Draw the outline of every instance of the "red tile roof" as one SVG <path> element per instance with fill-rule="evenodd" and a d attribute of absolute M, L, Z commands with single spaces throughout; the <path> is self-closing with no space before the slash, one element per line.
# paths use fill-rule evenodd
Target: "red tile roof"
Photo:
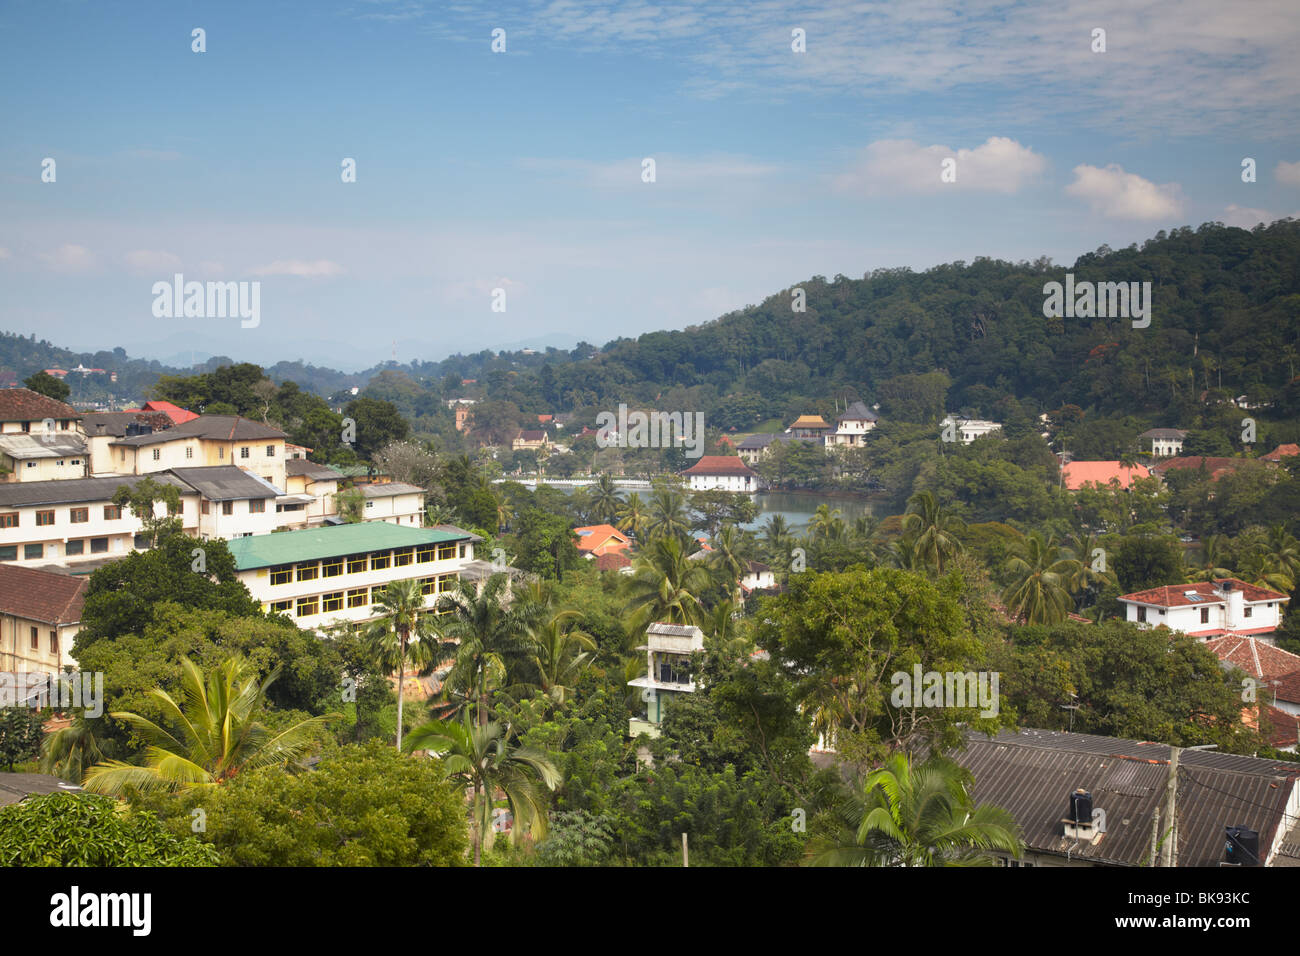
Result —
<path fill-rule="evenodd" d="M 1087 484 L 1093 483 L 1104 486 L 1109 484 L 1112 480 L 1117 481 L 1122 488 L 1128 488 L 1134 479 L 1149 477 L 1149 472 L 1145 467 L 1136 465 L 1125 466 L 1116 461 L 1073 461 L 1061 467 L 1064 485 L 1070 490 L 1075 491 Z"/>
<path fill-rule="evenodd" d="M 1169 585 L 1123 595 L 1118 600 L 1168 608 L 1198 605 L 1227 603 L 1220 586 L 1225 582 L 1230 582 L 1243 593 L 1245 602 L 1278 601 L 1288 601 L 1289 596 L 1280 592 L 1250 584 L 1235 578 L 1217 580 L 1213 582 L 1199 582 L 1181 585 Z M 1201 600 L 1193 600 L 1185 596 L 1187 592 L 1194 593 Z M 1261 629 L 1267 631 L 1273 628 Z"/>
<path fill-rule="evenodd" d="M 34 568 L 25 568 L 6 563 L 0 563 L 0 614 L 12 615 L 52 625 L 74 624 L 80 621 L 87 579 Z"/>
<path fill-rule="evenodd" d="M 1270 682 L 1287 678 L 1295 678 L 1300 682 L 1300 657 L 1252 636 L 1233 636 L 1216 637 L 1205 643 L 1205 647 L 1212 651 L 1222 662 L 1230 664 L 1261 681 Z"/>
<path fill-rule="evenodd" d="M 756 473 L 749 468 L 738 456 L 711 456 L 705 455 L 696 464 L 680 473 L 686 475 L 703 475 L 748 476 L 757 477 Z"/>
<path fill-rule="evenodd" d="M 1216 479 L 1226 472 L 1239 468 L 1250 459 L 1222 457 L 1196 456 L 1183 456 L 1165 460 L 1154 466 L 1153 471 L 1157 474 L 1162 476 L 1170 470 L 1198 470 L 1203 467 L 1209 474 L 1211 478 Z"/>
<path fill-rule="evenodd" d="M 630 545 L 630 539 L 624 534 L 609 524 L 597 525 L 574 528 L 574 534 L 579 538 L 575 545 L 580 552 L 590 552 L 595 551 L 609 543 L 615 548 L 620 550 Z"/>
<path fill-rule="evenodd" d="M 608 552 L 595 558 L 595 565 L 598 569 L 603 571 L 612 570 L 616 571 L 632 565 L 631 559 L 625 554 L 621 552 Z"/>
<path fill-rule="evenodd" d="M 46 418 L 61 419 L 71 419 L 80 417 L 72 406 L 25 388 L 0 389 L 0 421 L 38 421 Z"/>
<path fill-rule="evenodd" d="M 1263 456 L 1264 460 L 1277 462 L 1286 457 L 1300 456 L 1300 444 L 1292 443 L 1281 444 L 1272 452 L 1267 455 Z"/>
<path fill-rule="evenodd" d="M 143 411 L 152 411 L 164 413 L 177 425 L 196 419 L 200 416 L 191 411 L 179 407 L 167 401 L 150 401 L 145 403 L 143 407 Z"/>

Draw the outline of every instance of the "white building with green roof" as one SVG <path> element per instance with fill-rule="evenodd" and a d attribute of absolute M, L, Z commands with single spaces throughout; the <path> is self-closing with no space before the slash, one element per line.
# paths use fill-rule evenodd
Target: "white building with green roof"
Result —
<path fill-rule="evenodd" d="M 372 608 L 384 588 L 393 581 L 416 579 L 421 583 L 427 606 L 433 608 L 440 594 L 455 589 L 461 576 L 480 577 L 484 562 L 474 560 L 474 543 L 483 540 L 470 532 L 447 525 L 431 528 L 417 528 L 380 522 L 365 522 L 243 537 L 228 542 L 240 579 L 267 611 L 287 614 L 301 627 L 315 629 L 338 623 L 369 621 L 378 615 Z"/>

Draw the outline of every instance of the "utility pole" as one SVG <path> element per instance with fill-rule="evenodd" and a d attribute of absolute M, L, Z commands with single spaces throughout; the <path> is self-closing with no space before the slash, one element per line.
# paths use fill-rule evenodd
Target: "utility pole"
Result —
<path fill-rule="evenodd" d="M 1181 748 L 1171 746 L 1170 753 L 1169 775 L 1167 784 L 1166 805 L 1166 817 L 1169 822 L 1169 831 L 1163 848 L 1162 859 L 1162 866 L 1175 867 L 1177 863 L 1175 814 L 1176 809 L 1177 772 Z"/>
<path fill-rule="evenodd" d="M 1150 861 L 1149 866 L 1154 867 L 1158 865 L 1159 822 L 1160 812 L 1158 806 L 1153 812 L 1152 827 L 1150 850 Z"/>
<path fill-rule="evenodd" d="M 686 832 L 682 832 L 682 843 L 683 867 L 689 867 L 688 854 L 688 837 Z"/>

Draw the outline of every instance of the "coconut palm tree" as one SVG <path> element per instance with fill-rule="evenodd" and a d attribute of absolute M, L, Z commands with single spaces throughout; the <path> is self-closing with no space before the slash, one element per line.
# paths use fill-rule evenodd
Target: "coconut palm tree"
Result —
<path fill-rule="evenodd" d="M 901 866 L 912 867 L 993 865 L 992 851 L 1002 851 L 1018 858 L 1024 850 L 1015 819 L 1005 809 L 986 804 L 976 806 L 968 791 L 973 779 L 968 771 L 940 755 L 917 764 L 907 755 L 899 752 L 861 781 L 860 786 L 835 807 L 842 826 L 833 836 L 814 839 L 809 851 L 812 866 Z"/>
<path fill-rule="evenodd" d="M 1300 542 L 1286 531 L 1285 525 L 1279 523 L 1269 528 L 1265 544 L 1268 562 L 1275 572 L 1292 582 L 1292 587 L 1284 589 L 1290 591 L 1294 586 L 1295 581 L 1300 578 Z"/>
<path fill-rule="evenodd" d="M 87 770 L 83 785 L 87 791 L 116 796 L 131 788 L 142 790 L 179 790 L 222 783 L 242 771 L 265 766 L 289 764 L 309 752 L 326 722 L 339 716 L 334 714 L 302 720 L 279 732 L 270 731 L 256 719 L 263 707 L 267 689 L 279 675 L 278 667 L 259 685 L 253 665 L 238 655 L 224 660 L 206 678 L 191 660 L 182 657 L 183 704 L 179 704 L 165 691 L 157 688 L 151 693 L 177 728 L 175 734 L 132 712 L 113 712 L 112 718 L 124 721 L 149 742 L 143 766 L 114 760 L 101 763 Z"/>
<path fill-rule="evenodd" d="M 695 624 L 701 617 L 703 610 L 700 596 L 706 592 L 711 583 L 708 569 L 700 560 L 691 560 L 690 556 L 700 551 L 698 542 L 673 535 L 652 538 L 637 560 L 635 572 L 629 584 L 629 607 L 639 625 L 660 621 L 668 623 Z"/>
<path fill-rule="evenodd" d="M 918 491 L 909 498 L 903 521 L 904 533 L 911 537 L 920 564 L 942 574 L 946 564 L 962 550 L 962 544 L 956 535 L 966 527 L 961 519 L 947 513 L 943 510 L 932 493 L 928 491 Z"/>
<path fill-rule="evenodd" d="M 404 679 L 408 663 L 418 673 L 426 674 L 452 654 L 451 647 L 442 642 L 432 626 L 421 584 L 416 578 L 390 582 L 374 603 L 379 616 L 365 628 L 364 637 L 371 661 L 386 674 L 398 672 L 396 749 L 400 750 L 403 730 Z"/>
<path fill-rule="evenodd" d="M 637 492 L 632 492 L 619 508 L 617 514 L 619 530 L 626 531 L 634 537 L 640 539 L 649 521 L 649 517 L 646 504 Z"/>
<path fill-rule="evenodd" d="M 1227 566 L 1228 538 L 1221 534 L 1214 534 L 1202 539 L 1199 557 L 1195 565 L 1187 569 L 1187 578 L 1188 582 L 1209 581 L 1235 576 Z"/>
<path fill-rule="evenodd" d="M 904 536 L 888 544 L 884 550 L 884 556 L 892 566 L 903 570 L 918 571 L 924 570 L 925 566 L 916 545 L 914 537 Z"/>
<path fill-rule="evenodd" d="M 448 506 L 435 503 L 427 504 L 425 515 L 425 526 L 430 527 L 438 525 L 456 525 L 460 519 L 455 509 Z"/>
<path fill-rule="evenodd" d="M 809 527 L 813 538 L 831 538 L 836 536 L 836 529 L 843 526 L 840 517 L 841 513 L 839 509 L 830 509 L 829 505 L 823 503 L 818 506 L 814 512 Z"/>
<path fill-rule="evenodd" d="M 105 756 L 97 740 L 96 731 L 101 722 L 98 718 L 87 718 L 83 713 L 74 718 L 69 726 L 45 737 L 41 745 L 40 772 L 54 775 L 68 782 L 80 784 L 87 769 L 102 761 Z"/>
<path fill-rule="evenodd" d="M 590 515 L 593 520 L 604 523 L 612 523 L 616 518 L 622 503 L 617 493 L 617 487 L 609 474 L 602 474 L 593 488 Z"/>
<path fill-rule="evenodd" d="M 491 815 L 496 792 L 502 792 L 513 818 L 512 842 L 518 834 L 527 833 L 539 839 L 546 834 L 548 794 L 563 781 L 560 772 L 545 754 L 535 749 L 513 746 L 509 740 L 509 730 L 496 721 L 472 724 L 466 711 L 460 720 L 431 721 L 416 728 L 408 736 L 405 749 L 411 752 L 429 751 L 441 757 L 443 770 L 449 776 L 463 780 L 472 792 L 471 839 L 475 866 L 480 866 L 483 849 L 491 849 L 494 839 Z"/>
<path fill-rule="evenodd" d="M 557 704 L 563 704 L 573 690 L 582 674 L 593 662 L 597 648 L 595 640 L 587 633 L 571 625 L 570 620 L 577 612 L 565 610 L 551 615 L 541 624 L 533 628 L 530 635 L 531 645 L 527 656 L 534 669 L 538 688 Z"/>
<path fill-rule="evenodd" d="M 651 495 L 649 506 L 649 519 L 646 525 L 647 539 L 666 537 L 689 536 L 690 524 L 687 508 L 686 498 L 678 488 L 665 484 L 656 485 Z"/>
<path fill-rule="evenodd" d="M 710 564 L 729 593 L 737 590 L 747 568 L 747 559 L 745 555 L 748 549 L 745 534 L 735 524 L 728 524 L 721 528 L 713 543 L 714 550 L 710 556 Z"/>
<path fill-rule="evenodd" d="M 530 600 L 508 601 L 503 593 L 509 580 L 503 572 L 491 576 L 479 591 L 471 581 L 461 581 L 457 591 L 442 595 L 437 610 L 451 612 L 439 622 L 443 638 L 455 644 L 454 662 L 443 683 L 443 699 L 455 704 L 455 711 L 474 711 L 480 725 L 488 723 L 492 690 L 505 685 L 509 673 L 527 659 L 530 647 L 528 633 L 538 623 L 539 613 L 537 602 Z"/>
<path fill-rule="evenodd" d="M 774 514 L 769 516 L 763 527 L 765 555 L 774 567 L 785 568 L 789 567 L 790 553 L 794 539 L 784 515 Z"/>
<path fill-rule="evenodd" d="M 1077 570 L 1066 583 L 1067 590 L 1076 595 L 1090 594 L 1095 596 L 1101 589 L 1117 580 L 1115 573 L 1104 565 L 1104 552 L 1096 535 L 1086 532 L 1075 532 L 1067 537 L 1068 546 L 1062 549 L 1062 555 L 1077 561 Z M 1093 555 L 1099 550 L 1103 550 L 1101 562 L 1094 561 Z"/>
<path fill-rule="evenodd" d="M 1007 569 L 1013 577 L 1012 583 L 1004 590 L 1002 598 L 1008 609 L 1014 616 L 1028 624 L 1056 624 L 1066 619 L 1073 605 L 1069 586 L 1071 581 L 1078 579 L 1080 561 L 1063 555 L 1053 535 L 1045 541 L 1037 531 L 1014 546 L 1014 552 L 1007 562 Z"/>

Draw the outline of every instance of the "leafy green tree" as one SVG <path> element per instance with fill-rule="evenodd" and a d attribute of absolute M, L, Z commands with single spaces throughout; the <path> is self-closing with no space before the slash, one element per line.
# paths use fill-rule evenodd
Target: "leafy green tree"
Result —
<path fill-rule="evenodd" d="M 702 597 L 711 585 L 709 571 L 704 563 L 690 558 L 701 550 L 697 542 L 674 535 L 652 537 L 636 560 L 634 574 L 628 586 L 629 609 L 640 626 L 657 621 L 682 624 L 692 624 L 700 620 L 704 611 Z"/>
<path fill-rule="evenodd" d="M 36 757 L 39 753 L 44 735 L 42 712 L 28 707 L 10 706 L 0 708 L 0 763 L 8 766 L 9 771 L 13 771 L 15 763 L 25 762 Z"/>
<path fill-rule="evenodd" d="M 405 440 L 409 433 L 409 424 L 392 403 L 362 396 L 348 403 L 344 410 L 344 417 L 352 419 L 356 425 L 356 439 L 355 444 L 358 454 L 365 459 L 370 459 L 391 443 Z"/>
<path fill-rule="evenodd" d="M 935 756 L 918 765 L 908 754 L 898 753 L 862 779 L 859 787 L 839 803 L 834 812 L 840 826 L 831 834 L 815 835 L 810 846 L 811 862 L 820 866 L 985 866 L 994 864 L 993 851 L 1001 851 L 1019 859 L 1024 849 L 1016 822 L 1007 810 L 987 804 L 975 805 L 969 790 L 974 781 L 969 772 L 946 758 Z"/>
<path fill-rule="evenodd" d="M 366 627 L 366 637 L 372 658 L 382 673 L 389 674 L 396 670 L 398 674 L 396 749 L 400 751 L 403 726 L 403 709 L 406 667 L 409 662 L 418 673 L 428 673 L 452 652 L 441 643 L 425 609 L 425 599 L 420 582 L 416 578 L 391 582 L 384 588 L 372 609 L 378 616 Z"/>
<path fill-rule="evenodd" d="M 71 392 L 71 387 L 64 381 L 41 370 L 25 379 L 23 384 L 28 389 L 60 402 L 66 402 Z"/>
<path fill-rule="evenodd" d="M 278 670 L 260 683 L 248 663 L 240 657 L 231 657 L 210 674 L 206 683 L 194 662 L 184 659 L 184 704 L 179 704 L 164 690 L 154 692 L 177 728 L 175 735 L 147 718 L 128 712 L 113 713 L 114 718 L 127 721 L 149 742 L 143 767 L 116 760 L 96 765 L 87 772 L 83 785 L 90 792 L 118 795 L 128 790 L 174 790 L 221 783 L 242 771 L 262 766 L 287 765 L 307 753 L 315 744 L 319 731 L 328 718 L 315 716 L 274 733 L 257 719 L 264 704 L 267 687 L 275 680 Z"/>
<path fill-rule="evenodd" d="M 1052 536 L 1045 541 L 1038 532 L 1034 532 L 1017 547 L 1007 562 L 1007 570 L 1013 579 L 1001 596 L 1009 612 L 1018 619 L 1030 624 L 1055 624 L 1066 619 L 1073 605 L 1070 588 L 1081 572 L 1081 562 L 1065 555 Z"/>
<path fill-rule="evenodd" d="M 1170 538 L 1151 535 L 1127 535 L 1119 539 L 1119 544 L 1113 551 L 1112 565 L 1121 588 L 1127 593 L 1160 586 L 1179 583 L 1183 578 L 1181 550 L 1177 541 Z"/>
<path fill-rule="evenodd" d="M 160 538 L 181 533 L 182 523 L 179 514 L 181 506 L 179 489 L 174 485 L 159 483 L 148 477 L 144 477 L 132 486 L 122 485 L 117 488 L 112 499 L 117 508 L 129 508 L 132 515 L 141 521 L 142 533 L 147 539 L 149 548 L 155 547 Z M 156 511 L 156 504 L 164 505 L 164 515 L 158 515 Z"/>
<path fill-rule="evenodd" d="M 58 793 L 32 798 L 0 809 L 0 866 L 105 867 L 156 866 L 174 867 L 217 866 L 217 853 L 194 838 L 178 838 L 166 830 L 151 812 L 123 812 L 118 800 L 87 794 Z"/>
<path fill-rule="evenodd" d="M 524 833 L 541 840 L 546 836 L 548 795 L 562 781 L 559 772 L 549 758 L 541 752 L 510 744 L 508 728 L 494 721 L 472 724 L 467 710 L 463 720 L 432 721 L 415 728 L 407 739 L 406 749 L 412 752 L 427 750 L 441 757 L 447 775 L 461 780 L 471 789 L 472 809 L 471 839 L 475 866 L 480 865 L 483 849 L 491 850 L 494 839 L 491 814 L 494 793 L 503 792 L 513 819 L 511 840 Z"/>
<path fill-rule="evenodd" d="M 361 523 L 364 518 L 365 495 L 361 489 L 356 487 L 342 488 L 333 495 L 333 502 L 340 518 L 346 523 Z"/>

